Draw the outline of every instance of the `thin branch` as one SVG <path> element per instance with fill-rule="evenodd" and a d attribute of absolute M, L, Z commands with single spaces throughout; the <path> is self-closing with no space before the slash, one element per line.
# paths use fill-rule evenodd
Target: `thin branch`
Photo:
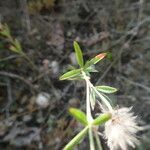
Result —
<path fill-rule="evenodd" d="M 20 76 L 9 72 L 1 71 L 0 70 L 0 75 L 5 76 L 12 78 L 18 79 L 25 83 L 27 85 L 31 88 L 31 93 L 33 89 L 35 92 L 36 90 L 33 86 L 29 80 L 25 79 L 24 78 Z"/>
<path fill-rule="evenodd" d="M 9 117 L 9 110 L 11 105 L 13 101 L 12 94 L 11 81 L 8 77 L 6 81 L 7 83 L 7 96 L 8 100 L 7 104 L 5 108 L 6 112 L 6 116 Z"/>
<path fill-rule="evenodd" d="M 144 89 L 149 92 L 150 92 L 150 87 L 147 86 L 137 82 L 132 81 L 123 76 L 120 76 L 120 78 L 125 80 L 131 84 Z"/>

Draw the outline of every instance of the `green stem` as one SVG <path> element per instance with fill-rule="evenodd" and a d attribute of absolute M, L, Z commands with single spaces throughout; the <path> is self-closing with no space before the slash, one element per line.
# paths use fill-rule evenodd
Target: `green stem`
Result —
<path fill-rule="evenodd" d="M 85 72 L 82 72 L 84 78 L 86 82 L 86 111 L 88 123 L 91 124 L 93 122 L 93 118 L 91 112 L 90 97 L 90 87 L 88 83 L 89 83 L 89 78 L 90 77 L 86 76 Z M 95 150 L 94 141 L 93 137 L 92 126 L 90 126 L 88 132 L 89 130 L 89 136 L 90 146 L 90 150 Z"/>
<path fill-rule="evenodd" d="M 75 136 L 64 148 L 63 150 L 72 150 L 74 146 L 78 144 L 85 136 L 88 131 L 89 127 L 90 126 L 87 126 Z"/>
<path fill-rule="evenodd" d="M 89 127 L 89 136 L 90 146 L 90 150 L 95 150 L 94 141 L 93 133 L 92 128 L 93 127 Z"/>
<path fill-rule="evenodd" d="M 87 93 L 86 98 L 86 108 L 87 118 L 88 122 L 92 122 L 93 120 L 91 113 L 90 99 L 90 88 L 87 82 L 86 83 L 86 95 Z"/>
<path fill-rule="evenodd" d="M 96 142 L 98 149 L 99 150 L 103 150 L 100 139 L 99 138 L 97 131 L 95 133 L 94 131 Z"/>
<path fill-rule="evenodd" d="M 88 123 L 90 123 L 94 120 L 93 119 L 91 112 L 90 99 L 90 87 L 88 83 L 89 82 L 89 78 L 90 77 L 86 76 L 85 72 L 82 72 L 84 78 L 86 82 L 86 111 Z"/>

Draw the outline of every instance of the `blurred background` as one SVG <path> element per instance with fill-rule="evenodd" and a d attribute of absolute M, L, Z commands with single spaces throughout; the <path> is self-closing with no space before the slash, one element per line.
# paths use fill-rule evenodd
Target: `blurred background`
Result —
<path fill-rule="evenodd" d="M 9 27 L 11 34 L 11 40 L 17 39 L 22 47 L 23 55 L 10 49 L 11 41 L 4 36 L 0 35 L 0 150 L 36 150 L 40 149 L 47 150 L 61 150 L 64 146 L 75 134 L 79 132 L 82 128 L 68 113 L 68 107 L 76 107 L 84 109 L 85 99 L 85 86 L 83 82 L 77 81 L 59 81 L 59 76 L 65 72 L 72 65 L 77 67 L 73 46 L 73 41 L 76 40 L 80 44 L 84 54 L 85 59 L 91 58 L 102 52 L 106 52 L 109 54 L 107 58 L 101 61 L 96 67 L 99 73 L 94 73 L 91 79 L 94 84 L 108 85 L 115 87 L 119 90 L 116 95 L 109 95 L 113 99 L 113 103 L 122 106 L 133 106 L 133 110 L 138 117 L 139 124 L 146 128 L 138 134 L 141 144 L 134 149 L 141 150 L 150 150 L 150 68 L 150 2 L 147 0 L 128 0 L 124 1 L 120 0 L 0 0 L 0 23 Z M 88 137 L 82 144 L 75 148 L 81 150 L 88 149 Z M 103 138 L 102 143 L 104 150 L 108 149 L 105 143 L 106 142 Z"/>

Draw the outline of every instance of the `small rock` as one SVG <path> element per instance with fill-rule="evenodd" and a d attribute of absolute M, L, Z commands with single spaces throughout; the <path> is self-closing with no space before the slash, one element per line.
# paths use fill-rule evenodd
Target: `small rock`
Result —
<path fill-rule="evenodd" d="M 30 121 L 32 118 L 32 116 L 30 115 L 26 115 L 23 117 L 23 121 L 26 122 Z"/>
<path fill-rule="evenodd" d="M 39 93 L 36 99 L 36 104 L 41 108 L 45 108 L 49 105 L 50 95 L 50 94 L 44 92 L 40 92 L 42 93 Z"/>
<path fill-rule="evenodd" d="M 43 63 L 43 67 L 45 71 L 49 69 L 49 67 L 50 61 L 48 59 L 44 59 L 42 63 Z"/>
<path fill-rule="evenodd" d="M 78 98 L 71 98 L 68 103 L 68 107 L 79 107 L 80 102 Z"/>
<path fill-rule="evenodd" d="M 57 61 L 52 61 L 51 63 L 51 67 L 50 65 L 52 72 L 52 74 L 55 76 L 57 76 L 59 72 L 59 65 Z"/>

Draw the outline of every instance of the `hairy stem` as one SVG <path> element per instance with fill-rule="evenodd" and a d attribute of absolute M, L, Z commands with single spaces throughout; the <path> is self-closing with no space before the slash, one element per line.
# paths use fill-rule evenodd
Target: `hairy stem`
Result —
<path fill-rule="evenodd" d="M 90 150 L 95 150 L 94 141 L 93 133 L 92 128 L 93 127 L 89 127 L 89 136 L 90 146 Z"/>
<path fill-rule="evenodd" d="M 91 112 L 90 99 L 90 87 L 88 83 L 89 79 L 88 75 L 87 77 L 85 73 L 86 72 L 82 72 L 84 78 L 86 82 L 86 110 L 87 118 L 88 122 L 92 122 L 93 120 L 93 118 Z"/>

